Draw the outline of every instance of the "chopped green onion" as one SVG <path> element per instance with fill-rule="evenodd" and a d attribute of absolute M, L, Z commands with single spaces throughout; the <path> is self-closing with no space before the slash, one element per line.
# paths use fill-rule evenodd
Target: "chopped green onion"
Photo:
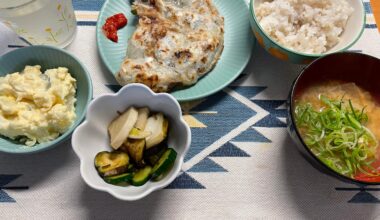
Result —
<path fill-rule="evenodd" d="M 352 116 L 348 114 L 347 115 L 347 116 L 349 120 L 351 123 L 351 124 L 354 128 L 361 129 L 362 127 L 362 125 Z"/>
<path fill-rule="evenodd" d="M 369 129 L 363 125 L 369 120 L 364 108 L 360 111 L 354 108 L 351 100 L 348 100 L 348 104 L 344 104 L 343 97 L 339 100 L 332 100 L 320 94 L 319 98 L 325 106 L 321 109 L 314 109 L 310 103 L 297 103 L 294 111 L 296 124 L 300 131 L 302 137 L 306 144 L 319 159 L 332 169 L 342 174 L 352 178 L 359 172 L 369 175 L 380 175 L 371 165 L 375 160 L 375 153 L 378 146 L 378 142 L 376 138 Z"/>
<path fill-rule="evenodd" d="M 349 105 L 351 109 L 352 113 L 353 114 L 355 119 L 358 119 L 355 113 L 354 107 L 353 106 L 351 100 L 349 100 Z"/>

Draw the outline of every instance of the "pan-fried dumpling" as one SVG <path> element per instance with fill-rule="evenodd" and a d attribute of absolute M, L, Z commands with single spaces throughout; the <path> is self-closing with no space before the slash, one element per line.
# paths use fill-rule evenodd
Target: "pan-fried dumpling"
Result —
<path fill-rule="evenodd" d="M 224 19 L 219 13 L 213 4 L 211 0 L 136 0 L 132 7 L 139 17 L 139 23 L 136 30 L 132 36 L 128 43 L 127 55 L 121 66 L 119 73 L 116 76 L 117 81 L 122 85 L 135 82 L 145 84 L 157 92 L 166 92 L 175 86 L 187 86 L 195 83 L 215 66 L 222 53 L 224 46 Z"/>

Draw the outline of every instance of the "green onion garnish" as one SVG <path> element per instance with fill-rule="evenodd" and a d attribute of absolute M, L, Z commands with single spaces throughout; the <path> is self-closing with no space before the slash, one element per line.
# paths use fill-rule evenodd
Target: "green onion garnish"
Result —
<path fill-rule="evenodd" d="M 380 175 L 379 171 L 375 170 L 371 165 L 375 160 L 375 153 L 378 146 L 378 141 L 371 131 L 364 126 L 368 120 L 368 116 L 365 112 L 365 107 L 360 110 L 355 109 L 350 99 L 347 104 L 344 102 L 343 97 L 339 100 L 333 100 L 322 95 L 319 97 L 324 106 L 322 109 L 314 109 L 310 103 L 297 103 L 294 112 L 296 124 L 305 143 L 319 159 L 332 169 L 342 174 L 352 178 L 359 172 L 372 175 Z"/>

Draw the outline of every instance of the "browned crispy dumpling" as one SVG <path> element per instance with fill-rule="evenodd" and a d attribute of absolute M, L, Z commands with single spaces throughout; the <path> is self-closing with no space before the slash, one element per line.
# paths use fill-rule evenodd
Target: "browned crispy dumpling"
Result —
<path fill-rule="evenodd" d="M 219 59 L 224 47 L 224 19 L 219 13 L 213 4 L 211 0 L 136 0 L 131 8 L 136 11 L 139 18 L 139 23 L 128 44 L 127 55 L 121 66 L 120 72 L 116 76 L 117 81 L 122 85 L 135 82 L 145 84 L 157 92 L 166 92 L 175 86 L 181 85 L 186 86 L 196 83 L 199 79 L 213 68 Z"/>

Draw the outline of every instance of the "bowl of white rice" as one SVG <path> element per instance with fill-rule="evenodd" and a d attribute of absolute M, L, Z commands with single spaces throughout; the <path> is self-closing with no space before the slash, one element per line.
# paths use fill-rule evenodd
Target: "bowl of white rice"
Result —
<path fill-rule="evenodd" d="M 333 53 L 344 51 L 351 47 L 361 36 L 365 27 L 365 10 L 362 0 L 251 0 L 250 5 L 251 15 L 250 20 L 253 31 L 260 45 L 266 49 L 272 55 L 280 59 L 294 63 L 302 63 L 306 64 L 322 56 Z"/>

